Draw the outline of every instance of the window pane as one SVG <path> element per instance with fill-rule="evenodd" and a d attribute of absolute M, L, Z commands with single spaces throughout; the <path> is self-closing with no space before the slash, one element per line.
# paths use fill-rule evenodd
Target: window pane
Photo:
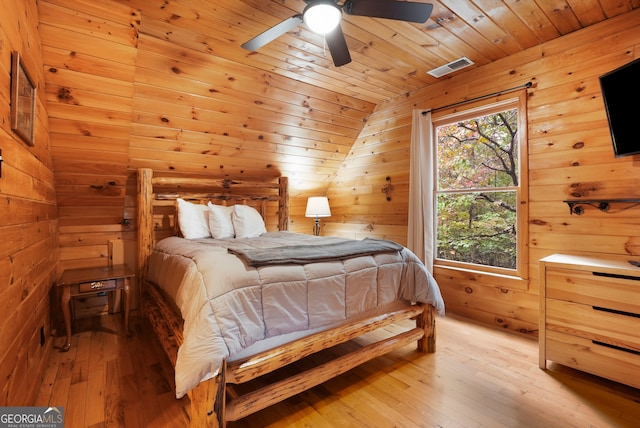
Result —
<path fill-rule="evenodd" d="M 438 216 L 437 235 L 437 258 L 511 269 L 516 269 L 517 256 L 516 223 L 516 191 L 501 191 L 499 192 L 486 192 L 443 194 L 437 194 L 437 210 Z"/>
<path fill-rule="evenodd" d="M 438 169 L 438 190 L 454 189 L 504 187 L 518 186 L 518 165 L 517 108 L 501 112 L 437 127 L 436 129 Z"/>

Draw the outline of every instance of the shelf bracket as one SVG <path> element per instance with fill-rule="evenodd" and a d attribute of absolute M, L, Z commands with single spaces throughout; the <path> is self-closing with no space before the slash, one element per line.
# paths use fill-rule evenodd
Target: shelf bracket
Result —
<path fill-rule="evenodd" d="M 570 214 L 582 215 L 584 212 L 584 205 L 591 206 L 603 212 L 609 212 L 612 203 L 632 204 L 631 205 L 623 209 L 627 209 L 635 206 L 640 205 L 640 199 L 595 199 L 593 200 L 565 200 L 564 202 L 568 205 L 570 210 Z"/>

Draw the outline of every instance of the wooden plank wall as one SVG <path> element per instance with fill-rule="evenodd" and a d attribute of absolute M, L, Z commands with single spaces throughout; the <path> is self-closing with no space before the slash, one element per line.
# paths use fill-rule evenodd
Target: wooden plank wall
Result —
<path fill-rule="evenodd" d="M 207 173 L 215 177 L 234 176 L 287 176 L 291 178 L 291 230 L 311 230 L 312 220 L 303 217 L 308 194 L 323 194 L 374 107 L 374 103 L 341 94 L 303 82 L 297 82 L 247 66 L 246 55 L 224 31 L 224 10 L 213 8 L 210 1 L 173 2 L 134 0 L 92 2 L 87 0 L 44 0 L 39 2 L 47 87 L 47 100 L 50 104 L 51 132 L 60 218 L 61 268 L 107 264 L 107 241 L 115 239 L 133 240 L 135 225 L 135 169 L 150 166 L 158 171 L 182 174 Z"/>
<path fill-rule="evenodd" d="M 52 348 L 49 296 L 55 277 L 55 267 L 58 259 L 57 244 L 57 219 L 52 158 L 49 145 L 47 111 L 45 101 L 44 82 L 36 0 L 3 1 L 0 24 L 0 149 L 2 153 L 0 188 L 0 299 L 2 306 L 0 318 L 0 406 L 17 405 L 31 405 L 35 400 Z M 37 87 L 35 145 L 28 146 L 10 129 L 10 94 L 11 54 L 13 50 L 19 51 L 25 66 Z"/>
<path fill-rule="evenodd" d="M 54 165 L 59 217 L 60 269 L 108 265 L 108 241 L 120 239 L 135 240 L 134 225 L 124 223 L 129 139 L 132 118 L 133 86 L 138 39 L 139 15 L 138 10 L 117 3 L 82 0 L 47 0 L 39 2 L 40 31 L 43 42 L 43 54 L 50 125 L 50 136 Z"/>
<path fill-rule="evenodd" d="M 227 34 L 229 12 L 210 1 L 169 2 L 142 0 L 121 1 L 142 10 L 135 82 L 134 117 L 131 136 L 129 164 L 131 168 L 148 167 L 157 171 L 184 174 L 210 174 L 214 177 L 288 176 L 290 185 L 290 231 L 311 231 L 312 220 L 304 218 L 306 199 L 311 193 L 323 195 L 374 107 L 373 103 L 335 92 L 328 81 L 325 88 L 264 72 L 249 65 L 246 52 L 238 49 L 237 39 L 253 37 L 251 26 L 234 29 L 234 34 Z"/>
<path fill-rule="evenodd" d="M 619 211 L 615 205 L 609 214 L 588 207 L 583 216 L 571 215 L 563 200 L 575 198 L 640 198 L 640 157 L 614 158 L 598 79 L 600 75 L 640 56 L 640 10 L 636 10 L 488 65 L 442 81 L 428 89 L 393 99 L 378 105 L 353 147 L 329 192 L 333 215 L 326 224 L 325 233 L 352 237 L 375 236 L 406 242 L 406 233 L 411 113 L 414 108 L 434 108 L 530 82 L 535 85 L 529 91 L 528 108 L 529 198 L 529 284 L 526 290 L 495 277 L 435 269 L 436 277 L 442 289 L 448 310 L 501 328 L 536 336 L 538 320 L 538 259 L 554 252 L 619 255 L 621 259 L 640 258 L 640 207 Z M 386 201 L 382 192 L 387 175 L 393 187 L 390 201 Z M 635 108 L 634 101 L 630 99 L 630 108 Z"/>

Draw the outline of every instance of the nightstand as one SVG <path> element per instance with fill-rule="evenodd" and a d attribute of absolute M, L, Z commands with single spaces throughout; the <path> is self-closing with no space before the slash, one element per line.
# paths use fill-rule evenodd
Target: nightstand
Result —
<path fill-rule="evenodd" d="M 130 281 L 135 273 L 125 265 L 113 265 L 115 266 L 72 269 L 65 270 L 56 284 L 61 292 L 61 307 L 66 330 L 66 341 L 61 351 L 66 352 L 71 348 L 71 313 L 70 308 L 71 298 L 95 296 L 101 293 L 109 293 L 109 313 L 114 313 L 114 292 L 124 291 L 124 306 L 125 330 L 129 336 L 129 313 L 131 300 L 129 295 Z"/>

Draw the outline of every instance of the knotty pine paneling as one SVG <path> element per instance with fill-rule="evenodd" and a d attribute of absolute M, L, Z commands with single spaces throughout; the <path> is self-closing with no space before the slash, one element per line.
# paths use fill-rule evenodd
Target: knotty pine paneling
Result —
<path fill-rule="evenodd" d="M 330 177 L 347 153 L 373 106 L 332 94 L 328 91 L 299 84 L 287 85 L 282 78 L 264 75 L 246 67 L 173 43 L 147 36 L 147 25 L 151 19 L 143 19 L 137 65 L 135 113 L 131 145 L 131 166 L 188 173 L 209 172 L 214 175 L 256 175 L 271 170 L 273 175 L 281 174 L 314 183 L 318 189 L 327 188 Z M 336 109 L 346 114 L 327 114 Z M 297 183 L 293 179 L 290 183 L 294 192 Z M 191 145 L 192 140 L 201 145 Z"/>
<path fill-rule="evenodd" d="M 18 2 L 3 2 L 0 23 L 0 143 L 3 159 L 0 180 L 0 236 L 2 240 L 0 247 L 0 300 L 3 306 L 0 319 L 0 406 L 33 406 L 52 349 L 50 291 L 56 277 L 56 266 L 59 257 L 57 238 L 58 229 L 53 167 L 48 134 L 48 117 L 45 98 L 42 54 L 38 29 L 38 11 L 36 0 L 27 0 Z M 18 51 L 36 86 L 35 145 L 28 146 L 10 130 L 9 110 L 10 106 L 9 95 L 11 68 L 11 53 L 14 49 Z M 41 344 L 41 332 L 44 336 Z"/>
<path fill-rule="evenodd" d="M 226 16 L 227 11 L 209 3 L 198 9 L 199 2 L 190 5 L 174 3 L 131 2 L 141 10 L 141 25 L 136 66 L 134 108 L 129 153 L 129 168 L 150 167 L 156 170 L 189 174 L 205 172 L 217 176 L 285 175 L 289 177 L 291 202 L 290 229 L 304 231 L 311 228 L 312 220 L 304 217 L 306 198 L 311 194 L 324 194 L 375 105 L 361 94 L 351 96 L 333 91 L 330 78 L 319 87 L 303 80 L 295 81 L 277 74 L 266 73 L 245 65 L 246 57 L 223 38 L 224 24 L 217 27 L 210 25 Z M 186 30 L 198 35 L 195 39 L 187 34 Z M 202 14 L 193 15 L 193 10 L 202 10 Z M 371 82 L 371 91 L 378 83 Z"/>
<path fill-rule="evenodd" d="M 48 0 L 39 2 L 40 32 L 43 42 L 43 59 L 47 85 L 45 91 L 50 121 L 51 148 L 54 164 L 60 231 L 60 268 L 99 266 L 108 264 L 108 241 L 128 237 L 133 232 L 123 223 L 133 103 L 135 67 L 140 16 L 136 9 L 112 2 L 90 2 L 83 0 Z"/>
<path fill-rule="evenodd" d="M 443 81 L 426 89 L 382 102 L 376 108 L 351 149 L 328 192 L 333 216 L 323 220 L 325 233 L 354 237 L 372 236 L 389 238 L 400 236 L 399 242 L 406 242 L 406 232 L 408 185 L 394 185 L 391 201 L 385 201 L 380 189 L 384 184 L 383 176 L 390 176 L 392 185 L 408 182 L 411 115 L 414 108 L 434 108 L 530 82 L 534 85 L 528 90 L 529 218 L 529 278 L 525 281 L 505 281 L 503 277 L 487 275 L 466 280 L 447 269 L 436 268 L 435 274 L 443 293 L 448 310 L 502 328 L 532 336 L 537 335 L 538 307 L 538 259 L 555 252 L 599 255 L 617 255 L 624 260 L 640 258 L 640 207 L 613 206 L 607 214 L 587 206 L 584 216 L 572 215 L 563 200 L 577 198 L 640 198 L 640 164 L 637 157 L 614 158 L 598 79 L 600 75 L 640 56 L 640 11 L 634 11 L 551 41 Z"/>

